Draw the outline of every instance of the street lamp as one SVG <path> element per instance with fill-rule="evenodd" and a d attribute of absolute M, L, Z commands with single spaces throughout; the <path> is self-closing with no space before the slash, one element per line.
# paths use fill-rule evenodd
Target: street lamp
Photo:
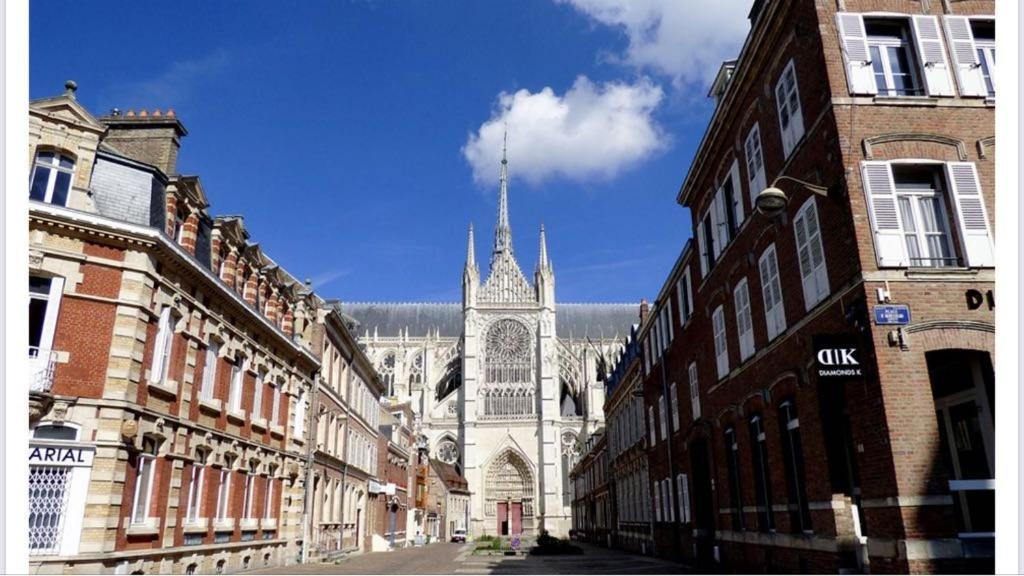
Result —
<path fill-rule="evenodd" d="M 828 196 L 828 188 L 784 175 L 774 179 L 770 186 L 760 192 L 755 199 L 755 206 L 757 210 L 767 216 L 772 217 L 779 215 L 785 208 L 788 203 L 788 198 L 784 191 L 775 186 L 777 183 L 783 180 L 788 180 L 802 185 L 812 192 L 824 196 Z"/>

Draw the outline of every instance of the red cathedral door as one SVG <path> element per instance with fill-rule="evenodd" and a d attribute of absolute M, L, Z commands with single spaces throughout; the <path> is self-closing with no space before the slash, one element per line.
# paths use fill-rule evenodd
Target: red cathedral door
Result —
<path fill-rule="evenodd" d="M 507 502 L 499 502 L 497 505 L 498 534 L 503 536 L 509 534 L 509 510 Z"/>
<path fill-rule="evenodd" d="M 511 503 L 512 508 L 511 511 L 512 520 L 511 518 L 511 535 L 518 535 L 522 533 L 522 521 L 523 505 L 521 502 Z"/>

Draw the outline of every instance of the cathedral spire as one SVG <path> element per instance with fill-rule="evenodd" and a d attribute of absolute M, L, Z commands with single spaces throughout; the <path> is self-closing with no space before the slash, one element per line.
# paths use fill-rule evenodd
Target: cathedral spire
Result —
<path fill-rule="evenodd" d="M 541 224 L 540 229 L 539 251 L 538 266 L 539 271 L 550 267 L 547 250 L 545 229 L 543 224 Z"/>
<path fill-rule="evenodd" d="M 473 224 L 470 222 L 468 230 L 468 238 L 467 251 L 466 264 L 467 268 L 474 268 L 476 265 L 475 259 L 474 232 Z"/>
<path fill-rule="evenodd" d="M 512 253 L 511 234 L 508 212 L 507 187 L 508 189 L 507 148 L 507 129 L 504 136 L 503 154 L 501 162 L 498 222 L 495 231 L 495 239 L 493 253 L 496 254 L 503 252 Z"/>

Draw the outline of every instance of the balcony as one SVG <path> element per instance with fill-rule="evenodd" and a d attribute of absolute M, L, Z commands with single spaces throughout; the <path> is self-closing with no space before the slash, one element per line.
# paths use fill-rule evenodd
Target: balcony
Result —
<path fill-rule="evenodd" d="M 54 378 L 56 360 L 59 353 L 56 351 L 30 347 L 28 364 L 30 377 L 29 384 L 29 412 L 30 424 L 37 422 L 48 413 L 53 403 L 52 389 Z"/>

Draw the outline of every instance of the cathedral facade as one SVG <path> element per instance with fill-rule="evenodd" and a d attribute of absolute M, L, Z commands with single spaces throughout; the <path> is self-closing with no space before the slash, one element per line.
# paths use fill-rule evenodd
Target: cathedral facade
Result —
<path fill-rule="evenodd" d="M 603 427 L 604 388 L 601 379 L 605 359 L 615 354 L 639 314 L 637 304 L 555 304 L 555 273 L 548 257 L 544 228 L 540 228 L 539 251 L 532 283 L 527 280 L 514 254 L 508 210 L 508 162 L 502 157 L 498 214 L 487 279 L 482 282 L 475 254 L 473 229 L 470 225 L 460 303 L 341 303 L 342 308 L 369 357 L 373 360 L 394 402 L 411 401 L 417 415 L 419 440 L 435 458 L 455 465 L 469 483 L 472 501 L 465 519 L 452 519 L 472 535 L 537 535 L 544 529 L 555 535 L 567 536 L 571 523 L 571 497 L 568 474 L 585 439 Z"/>

